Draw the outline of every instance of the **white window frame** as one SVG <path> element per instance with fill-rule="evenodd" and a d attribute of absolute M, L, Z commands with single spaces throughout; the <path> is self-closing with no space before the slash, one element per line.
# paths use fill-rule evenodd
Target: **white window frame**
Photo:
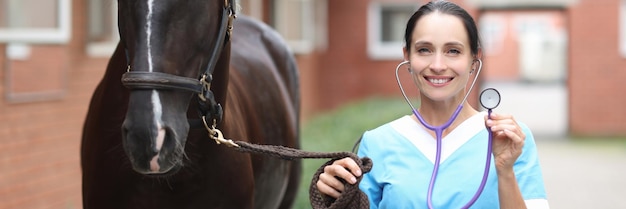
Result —
<path fill-rule="evenodd" d="M 120 39 L 118 29 L 117 1 L 111 0 L 111 5 L 109 9 L 111 19 L 109 27 L 111 27 L 110 33 L 111 40 L 94 42 L 95 41 L 89 41 L 86 47 L 87 54 L 92 57 L 108 57 L 112 55 Z M 92 17 L 87 17 L 90 18 Z"/>
<path fill-rule="evenodd" d="M 281 34 L 286 34 L 290 27 L 298 27 L 303 37 L 299 39 L 291 39 L 282 35 L 293 52 L 297 54 L 305 54 L 310 53 L 315 50 L 315 48 L 325 43 L 326 31 L 326 25 L 325 20 L 326 16 L 327 0 L 275 0 L 274 5 L 274 18 L 273 27 Z M 289 25 L 287 21 L 290 18 L 286 12 L 290 10 L 285 3 L 289 1 L 298 1 L 307 6 L 301 7 L 300 18 L 301 22 L 297 25 Z"/>
<path fill-rule="evenodd" d="M 619 38 L 620 36 L 619 45 L 620 46 L 619 51 L 623 58 L 626 58 L 626 0 L 621 0 L 619 10 L 619 26 L 620 24 L 619 33 Z"/>
<path fill-rule="evenodd" d="M 71 0 L 57 0 L 57 12 L 58 27 L 54 28 L 17 28 L 13 29 L 9 28 L 0 28 L 0 43 L 9 43 L 13 42 L 30 43 L 39 43 L 48 44 L 52 43 L 56 44 L 61 43 L 68 43 L 71 37 L 71 13 L 72 9 L 71 4 Z"/>
<path fill-rule="evenodd" d="M 403 54 L 402 49 L 404 46 L 404 41 L 390 42 L 382 42 L 381 33 L 382 9 L 386 6 L 401 6 L 414 7 L 414 11 L 418 9 L 417 3 L 413 2 L 377 2 L 375 1 L 370 3 L 368 11 L 367 38 L 367 52 L 369 57 L 374 60 L 396 60 L 403 59 Z"/>

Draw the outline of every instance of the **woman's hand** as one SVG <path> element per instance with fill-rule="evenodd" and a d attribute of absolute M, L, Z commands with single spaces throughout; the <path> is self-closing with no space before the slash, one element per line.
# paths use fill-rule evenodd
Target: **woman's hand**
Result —
<path fill-rule="evenodd" d="M 351 184 L 357 183 L 356 177 L 361 176 L 362 172 L 357 164 L 352 158 L 347 157 L 342 159 L 334 161 L 333 164 L 324 167 L 324 172 L 320 174 L 319 179 L 316 183 L 318 190 L 323 194 L 330 196 L 334 198 L 338 198 L 344 190 L 344 184 L 339 180 L 341 179 Z"/>
<path fill-rule="evenodd" d="M 493 135 L 492 148 L 497 172 L 504 171 L 508 171 L 512 172 L 514 163 L 521 154 L 526 136 L 515 120 L 512 115 L 500 114 L 491 113 L 491 118 L 485 117 L 485 124 L 491 131 Z"/>

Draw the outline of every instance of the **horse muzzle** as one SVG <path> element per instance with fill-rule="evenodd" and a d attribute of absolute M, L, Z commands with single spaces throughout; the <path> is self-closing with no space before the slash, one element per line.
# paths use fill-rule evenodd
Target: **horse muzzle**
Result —
<path fill-rule="evenodd" d="M 155 174 L 164 174 L 171 173 L 181 167 L 183 163 L 184 145 L 186 140 L 188 127 L 185 129 L 184 134 L 179 134 L 173 129 L 166 126 L 158 126 L 142 127 L 134 126 L 127 120 L 124 124 L 122 129 L 123 139 L 123 145 L 126 153 L 131 163 L 134 170 L 139 173 L 148 175 Z"/>

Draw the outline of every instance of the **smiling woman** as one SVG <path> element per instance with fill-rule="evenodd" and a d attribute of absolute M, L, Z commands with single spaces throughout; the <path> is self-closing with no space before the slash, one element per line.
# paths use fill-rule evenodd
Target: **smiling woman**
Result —
<path fill-rule="evenodd" d="M 466 100 L 482 68 L 480 45 L 477 28 L 473 19 L 465 10 L 453 3 L 441 0 L 435 0 L 420 7 L 409 19 L 405 31 L 404 61 L 397 66 L 396 75 L 401 66 L 406 66 L 419 92 L 420 109 L 412 108 L 413 114 L 401 117 L 363 134 L 358 152 L 359 156 L 372 158 L 374 166 L 370 172 L 363 174 L 353 159 L 345 158 L 325 167 L 315 186 L 320 192 L 334 198 L 339 198 L 346 187 L 342 181 L 351 184 L 357 183 L 356 177 L 363 176 L 359 186 L 368 196 L 371 208 L 467 208 L 471 206 L 481 208 L 549 208 L 547 200 L 533 136 L 528 128 L 508 114 L 480 112 L 470 105 Z M 474 78 L 467 90 L 471 74 Z M 488 150 L 487 160 L 483 150 Z M 457 185 L 468 185 L 461 188 Z"/>

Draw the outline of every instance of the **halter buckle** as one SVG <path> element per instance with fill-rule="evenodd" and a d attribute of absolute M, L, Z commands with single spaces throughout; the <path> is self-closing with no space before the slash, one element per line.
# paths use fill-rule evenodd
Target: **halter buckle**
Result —
<path fill-rule="evenodd" d="M 214 118 L 213 123 L 209 128 L 209 126 L 204 115 L 202 118 L 203 123 L 205 127 L 209 133 L 209 137 L 214 140 L 218 144 L 224 144 L 230 147 L 238 147 L 240 146 L 233 141 L 234 140 L 226 139 L 224 138 L 222 133 L 219 129 L 215 128 L 216 124 L 216 120 Z"/>
<path fill-rule="evenodd" d="M 207 97 L 205 94 L 208 92 L 210 92 L 211 83 L 212 79 L 212 75 L 211 74 L 207 75 L 208 74 L 203 74 L 200 80 L 201 86 L 202 84 L 202 89 L 200 93 L 198 93 L 198 95 L 199 99 L 203 102 L 205 102 L 207 101 Z"/>

